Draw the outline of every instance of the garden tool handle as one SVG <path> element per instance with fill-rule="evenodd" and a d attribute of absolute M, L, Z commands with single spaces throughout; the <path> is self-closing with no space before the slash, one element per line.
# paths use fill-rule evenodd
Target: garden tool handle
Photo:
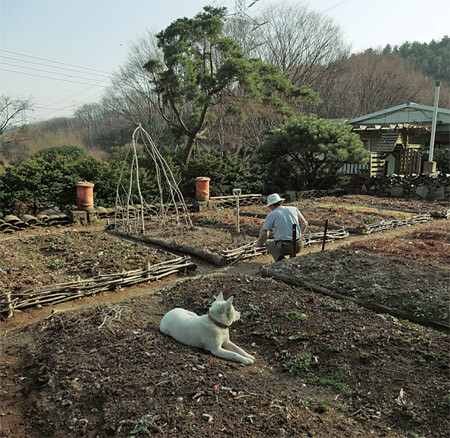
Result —
<path fill-rule="evenodd" d="M 240 233 L 240 229 L 239 214 L 239 195 L 237 195 L 236 198 L 236 207 L 237 225 L 237 233 Z"/>

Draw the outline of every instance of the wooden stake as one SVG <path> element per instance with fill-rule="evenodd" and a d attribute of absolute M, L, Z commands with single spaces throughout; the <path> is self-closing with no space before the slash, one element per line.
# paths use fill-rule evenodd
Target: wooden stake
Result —
<path fill-rule="evenodd" d="M 324 233 L 322 245 L 322 251 L 326 250 L 325 249 L 325 246 L 327 234 L 328 224 L 328 219 L 325 220 L 324 229 Z"/>
<path fill-rule="evenodd" d="M 296 255 L 296 242 L 297 238 L 296 233 L 297 226 L 298 225 L 294 224 L 292 226 L 292 257 L 295 257 Z"/>
<path fill-rule="evenodd" d="M 7 318 L 11 318 L 13 316 L 14 312 L 12 305 L 11 298 L 11 294 L 12 293 L 8 292 L 6 294 L 7 303 L 8 307 L 8 311 Z"/>

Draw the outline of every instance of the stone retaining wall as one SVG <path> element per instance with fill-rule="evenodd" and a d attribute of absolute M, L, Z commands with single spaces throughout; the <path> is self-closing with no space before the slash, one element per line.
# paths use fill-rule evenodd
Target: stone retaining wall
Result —
<path fill-rule="evenodd" d="M 440 174 L 438 175 L 396 175 L 376 177 L 370 178 L 369 182 L 363 185 L 360 190 L 360 193 L 373 195 L 381 197 L 390 197 L 414 199 L 441 201 L 450 201 L 450 174 Z"/>

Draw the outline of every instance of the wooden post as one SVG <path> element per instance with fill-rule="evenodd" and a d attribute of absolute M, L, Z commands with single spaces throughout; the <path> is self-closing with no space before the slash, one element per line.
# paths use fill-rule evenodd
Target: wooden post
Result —
<path fill-rule="evenodd" d="M 324 225 L 324 233 L 322 245 L 322 251 L 326 250 L 325 249 L 325 246 L 327 234 L 328 224 L 328 219 L 326 219 Z"/>
<path fill-rule="evenodd" d="M 13 316 L 14 312 L 12 305 L 11 298 L 11 292 L 7 292 L 6 295 L 7 302 L 8 308 L 7 318 L 11 318 Z"/>
<path fill-rule="evenodd" d="M 295 257 L 296 255 L 296 239 L 297 241 L 296 232 L 296 224 L 293 224 L 292 227 L 292 257 Z"/>

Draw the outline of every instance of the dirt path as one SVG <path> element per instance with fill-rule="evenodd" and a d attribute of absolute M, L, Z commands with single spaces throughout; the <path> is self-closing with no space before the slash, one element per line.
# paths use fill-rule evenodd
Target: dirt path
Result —
<path fill-rule="evenodd" d="M 16 313 L 14 317 L 8 320 L 0 322 L 0 336 L 8 332 L 25 327 L 43 320 L 49 317 L 53 311 L 59 312 L 107 303 L 117 303 L 128 299 L 135 296 L 151 294 L 159 288 L 169 284 L 173 284 L 180 280 L 180 276 L 175 278 L 165 279 L 152 283 L 147 283 L 124 289 L 120 288 L 114 291 L 105 292 L 97 295 L 76 300 L 58 305 L 34 309 L 28 309 L 19 313 Z M 252 276 L 260 276 L 259 270 L 262 266 L 273 261 L 272 256 L 268 255 L 269 254 L 237 263 L 231 266 L 219 267 L 210 264 L 200 259 L 192 258 L 197 265 L 197 269 L 194 274 L 198 276 L 217 273 L 227 273 L 232 274 L 239 273 Z M 326 250 L 332 250 L 358 241 L 371 239 L 388 238 L 404 235 L 427 227 L 430 223 L 423 223 L 408 227 L 395 228 L 391 230 L 367 235 L 361 235 L 351 236 L 343 240 L 332 242 L 326 244 Z M 304 249 L 300 256 L 321 251 L 321 245 L 314 245 Z"/>

